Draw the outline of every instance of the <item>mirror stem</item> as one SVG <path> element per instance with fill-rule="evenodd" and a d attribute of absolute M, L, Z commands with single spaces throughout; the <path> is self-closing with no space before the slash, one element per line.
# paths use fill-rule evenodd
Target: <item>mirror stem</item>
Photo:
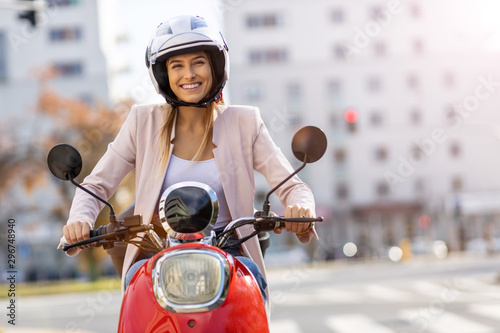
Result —
<path fill-rule="evenodd" d="M 75 182 L 71 174 L 69 173 L 68 173 L 71 183 L 80 189 L 89 194 L 100 201 L 107 205 L 110 209 L 110 219 L 115 216 L 115 213 L 113 208 L 111 204 L 88 190 L 79 184 Z"/>
<path fill-rule="evenodd" d="M 270 191 L 267 194 L 264 201 L 263 208 L 264 216 L 268 216 L 270 209 L 270 207 L 269 198 L 272 193 L 286 182 L 294 176 L 299 172 L 306 166 L 307 162 L 307 156 L 305 156 L 303 164 L 296 170 L 281 182 Z"/>

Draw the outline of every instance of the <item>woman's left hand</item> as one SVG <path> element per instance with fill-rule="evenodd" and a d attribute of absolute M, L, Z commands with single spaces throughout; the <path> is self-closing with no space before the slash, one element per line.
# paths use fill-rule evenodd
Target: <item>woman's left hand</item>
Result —
<path fill-rule="evenodd" d="M 307 208 L 297 205 L 293 206 L 287 206 L 284 213 L 284 218 L 296 218 L 301 217 L 314 218 L 315 216 L 311 209 Z M 285 228 L 287 232 L 292 232 L 301 236 L 305 235 L 300 235 L 311 229 L 311 223 L 309 222 L 302 223 L 290 222 L 285 223 L 286 228 Z M 274 233 L 281 234 L 281 229 L 277 229 Z"/>

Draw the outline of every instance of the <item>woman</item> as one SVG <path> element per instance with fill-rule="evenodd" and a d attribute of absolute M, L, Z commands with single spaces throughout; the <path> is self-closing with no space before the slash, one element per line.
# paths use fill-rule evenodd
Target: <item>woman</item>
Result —
<path fill-rule="evenodd" d="M 135 167 L 136 173 L 136 195 L 135 214 L 142 214 L 144 223 L 154 222 L 158 199 L 163 191 L 172 184 L 186 180 L 200 181 L 209 185 L 215 190 L 219 199 L 219 215 L 215 228 L 222 228 L 231 220 L 246 216 L 253 216 L 254 211 L 253 200 L 255 192 L 253 170 L 263 173 L 272 188 L 293 171 L 289 163 L 270 137 L 257 108 L 242 106 L 225 106 L 222 99 L 222 90 L 228 77 L 229 65 L 226 45 L 221 34 L 210 29 L 201 17 L 179 16 L 159 25 L 146 51 L 146 63 L 155 88 L 166 100 L 167 104 L 133 106 L 130 113 L 115 140 L 82 185 L 107 200 L 115 191 L 122 179 Z M 86 239 L 103 204 L 82 191 L 77 189 L 67 224 L 62 230 L 68 244 Z M 315 217 L 312 191 L 295 176 L 275 192 L 285 207 L 284 217 Z M 241 249 L 233 249 L 233 254 L 246 256 L 239 259 L 254 273 L 266 300 L 266 287 L 264 263 L 257 239 L 254 237 L 242 244 Z M 128 282 L 135 271 L 152 254 L 139 252 L 137 247 L 129 244 L 125 256 L 121 281 Z M 301 243 L 308 243 L 312 237 L 317 237 L 315 230 L 307 223 L 287 223 L 285 230 L 296 233 Z M 244 237 L 252 232 L 250 228 L 238 230 L 238 237 Z M 70 255 L 76 255 L 80 249 L 75 249 Z"/>

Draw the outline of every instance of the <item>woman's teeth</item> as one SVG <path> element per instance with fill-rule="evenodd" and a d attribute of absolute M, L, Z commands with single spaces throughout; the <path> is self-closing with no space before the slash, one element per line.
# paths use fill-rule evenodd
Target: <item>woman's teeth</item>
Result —
<path fill-rule="evenodd" d="M 194 89 L 200 86 L 200 83 L 197 83 L 193 84 L 186 84 L 182 85 L 182 88 L 187 89 Z"/>

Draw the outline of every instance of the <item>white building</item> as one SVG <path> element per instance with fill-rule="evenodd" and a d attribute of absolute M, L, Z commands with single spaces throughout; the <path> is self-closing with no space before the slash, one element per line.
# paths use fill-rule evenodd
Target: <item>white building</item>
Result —
<path fill-rule="evenodd" d="M 23 10 L 8 8 L 11 4 L 15 5 L 16 1 L 2 3 L 0 13 L 0 126 L 5 137 L 12 138 L 18 146 L 19 158 L 23 158 L 29 145 L 37 145 L 51 133 L 53 120 L 49 120 L 37 112 L 37 100 L 40 92 L 39 71 L 53 67 L 57 74 L 48 84 L 61 96 L 85 101 L 93 105 L 108 103 L 108 71 L 100 41 L 102 28 L 99 21 L 100 8 L 98 0 L 51 0 L 48 7 L 39 11 L 35 16 L 36 24 L 34 28 L 28 20 L 18 18 Z M 58 198 L 56 189 L 48 184 L 45 188 L 28 195 L 19 186 L 7 194 L 3 193 L 0 205 L 3 219 L 12 218 L 16 220 L 19 270 L 24 275 L 19 278 L 39 278 L 48 277 L 55 272 L 64 271 L 62 267 L 55 269 L 56 262 L 55 257 L 64 258 L 64 253 L 54 250 L 61 233 L 61 221 L 52 221 L 48 219 L 50 207 Z M 40 156 L 40 166 L 45 165 L 46 156 Z M 52 268 L 52 272 L 42 272 L 43 268 Z M 39 173 L 48 173 L 48 168 L 42 168 Z M 4 149 L 7 142 L 1 142 Z"/>
<path fill-rule="evenodd" d="M 11 113 L 18 114 L 33 105 L 38 91 L 38 84 L 36 80 L 36 71 L 53 65 L 59 75 L 51 83 L 58 93 L 91 102 L 107 102 L 108 97 L 106 60 L 100 47 L 98 16 L 98 0 L 51 0 L 48 7 L 40 11 L 36 15 L 37 25 L 33 28 L 27 20 L 22 20 L 18 16 L 23 11 L 11 9 L 0 8 L 0 97 L 2 101 L 1 112 L 2 116 Z"/>
<path fill-rule="evenodd" d="M 348 241 L 355 241 L 373 254 L 404 239 L 445 239 L 455 250 L 464 245 L 459 239 L 482 237 L 487 223 L 499 224 L 500 207 L 493 206 L 470 213 L 454 206 L 467 207 L 454 198 L 474 198 L 476 193 L 498 193 L 500 189 L 500 140 L 500 112 L 500 70 L 497 63 L 500 50 L 500 27 L 493 17 L 500 7 L 494 1 L 385 1 L 367 0 L 351 2 L 337 0 L 315 1 L 254 0 L 225 5 L 225 28 L 231 61 L 230 93 L 232 104 L 250 104 L 259 106 L 272 136 L 293 161 L 289 146 L 294 131 L 303 125 L 317 125 L 327 133 L 329 146 L 326 156 L 300 174 L 314 189 L 319 213 L 328 217 L 325 226 L 321 227 L 323 243 L 335 249 Z M 429 227 L 424 214 L 432 219 Z"/>

